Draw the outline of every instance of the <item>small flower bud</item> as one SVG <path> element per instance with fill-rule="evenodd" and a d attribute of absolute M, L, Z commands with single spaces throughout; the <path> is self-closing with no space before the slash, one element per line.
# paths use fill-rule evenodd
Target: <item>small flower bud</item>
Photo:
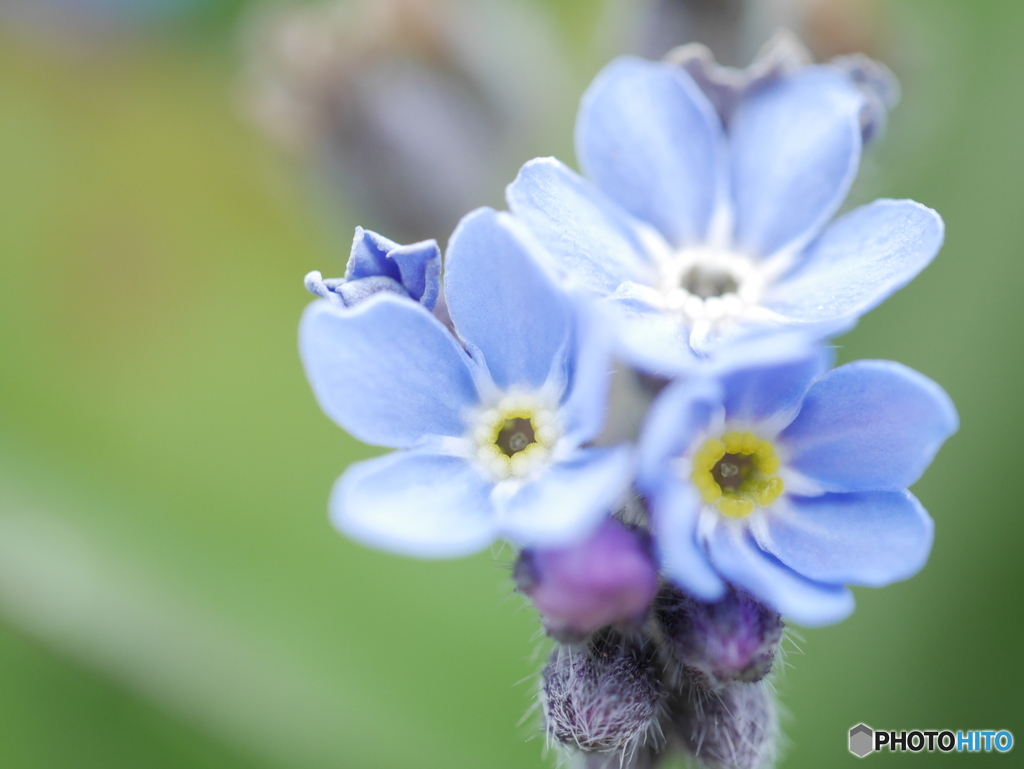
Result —
<path fill-rule="evenodd" d="M 440 251 L 435 241 L 426 241 L 405 245 L 400 245 L 372 231 L 356 226 L 351 252 L 344 277 L 324 279 L 318 270 L 307 274 L 304 281 L 307 290 L 337 306 L 353 307 L 380 292 L 389 292 L 418 301 L 429 310 L 436 306 L 440 288 Z"/>
<path fill-rule="evenodd" d="M 660 735 L 659 718 L 661 712 L 662 692 L 656 672 L 654 646 L 648 639 L 607 629 L 593 635 L 585 646 L 561 646 L 554 651 L 542 674 L 541 699 L 547 732 L 551 738 L 563 744 L 589 753 L 613 755 L 623 763 L 635 756 L 641 747 L 657 742 Z"/>
<path fill-rule="evenodd" d="M 710 692 L 694 686 L 672 707 L 671 722 L 686 747 L 696 759 L 699 765 L 708 769 L 766 769 L 774 764 L 778 731 L 777 716 L 769 688 L 763 683 L 736 683 L 725 687 L 719 692 Z"/>
<path fill-rule="evenodd" d="M 673 586 L 667 586 L 659 593 L 655 611 L 659 625 L 668 645 L 691 679 L 704 688 L 716 690 L 731 682 L 757 682 L 771 671 L 784 625 L 779 615 L 744 592 L 731 587 L 724 598 L 714 603 L 701 603 Z"/>
<path fill-rule="evenodd" d="M 591 632 L 607 625 L 639 623 L 645 618 L 658 588 L 658 575 L 650 553 L 649 538 L 644 532 L 628 528 L 614 519 L 608 519 L 594 534 L 582 542 L 566 548 L 522 551 L 514 568 L 514 577 L 518 590 L 528 596 L 541 614 L 547 633 L 562 641 L 579 641 Z"/>

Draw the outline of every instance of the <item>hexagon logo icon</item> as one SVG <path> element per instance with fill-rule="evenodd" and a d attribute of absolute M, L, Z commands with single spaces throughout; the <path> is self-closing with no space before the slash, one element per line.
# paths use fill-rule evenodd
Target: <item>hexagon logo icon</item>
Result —
<path fill-rule="evenodd" d="M 873 752 L 873 729 L 862 723 L 850 729 L 849 734 L 849 751 L 856 756 L 862 758 Z"/>

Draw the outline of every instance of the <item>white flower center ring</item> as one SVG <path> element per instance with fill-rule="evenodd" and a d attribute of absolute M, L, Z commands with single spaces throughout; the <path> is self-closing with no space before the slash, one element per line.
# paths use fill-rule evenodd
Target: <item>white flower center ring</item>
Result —
<path fill-rule="evenodd" d="M 469 437 L 474 446 L 474 459 L 485 474 L 497 481 L 528 476 L 549 462 L 554 448 L 562 433 L 560 421 L 556 410 L 545 405 L 539 398 L 526 394 L 507 394 L 493 407 L 480 411 L 473 420 Z"/>

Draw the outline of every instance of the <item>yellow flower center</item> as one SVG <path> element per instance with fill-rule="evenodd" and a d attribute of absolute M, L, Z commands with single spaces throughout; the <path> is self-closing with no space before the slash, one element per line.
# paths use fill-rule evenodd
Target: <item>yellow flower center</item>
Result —
<path fill-rule="evenodd" d="M 708 439 L 693 456 L 691 479 L 707 504 L 715 504 L 722 515 L 734 518 L 742 518 L 751 514 L 756 507 L 765 507 L 773 503 L 784 492 L 784 482 L 776 475 L 781 465 L 772 443 L 750 432 L 730 431 L 718 438 Z"/>
<path fill-rule="evenodd" d="M 559 436 L 559 430 L 555 414 L 522 396 L 506 396 L 495 408 L 488 409 L 480 414 L 473 436 L 477 449 L 477 459 L 495 480 L 525 476 L 547 460 Z"/>

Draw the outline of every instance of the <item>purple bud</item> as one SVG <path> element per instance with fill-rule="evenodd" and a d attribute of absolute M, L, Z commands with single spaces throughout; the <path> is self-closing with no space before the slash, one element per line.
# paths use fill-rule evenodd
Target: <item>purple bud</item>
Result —
<path fill-rule="evenodd" d="M 732 587 L 723 599 L 714 603 L 701 603 L 673 586 L 667 586 L 659 593 L 655 611 L 658 622 L 667 644 L 690 678 L 704 688 L 716 690 L 731 682 L 754 682 L 760 680 L 771 671 L 784 626 L 779 615 L 747 594 Z"/>
<path fill-rule="evenodd" d="M 736 683 L 728 686 L 718 692 L 709 692 L 695 686 L 671 707 L 670 721 L 686 748 L 696 759 L 698 764 L 709 769 L 767 769 L 774 764 L 778 731 L 777 716 L 769 688 L 763 683 Z"/>
<path fill-rule="evenodd" d="M 607 625 L 638 623 L 644 620 L 658 588 L 658 575 L 650 553 L 649 538 L 644 532 L 628 528 L 610 517 L 586 540 L 566 548 L 522 551 L 514 569 L 514 576 L 518 590 L 529 596 L 541 615 L 547 632 L 554 637 L 567 641 L 580 640 L 591 632 Z"/>
<path fill-rule="evenodd" d="M 542 674 L 543 684 L 540 694 L 547 732 L 551 738 L 563 744 L 593 754 L 613 756 L 624 764 L 644 752 L 639 749 L 646 745 L 656 747 L 660 737 L 659 719 L 663 697 L 657 674 L 653 644 L 645 638 L 607 629 L 593 635 L 584 646 L 561 646 L 554 651 Z"/>

